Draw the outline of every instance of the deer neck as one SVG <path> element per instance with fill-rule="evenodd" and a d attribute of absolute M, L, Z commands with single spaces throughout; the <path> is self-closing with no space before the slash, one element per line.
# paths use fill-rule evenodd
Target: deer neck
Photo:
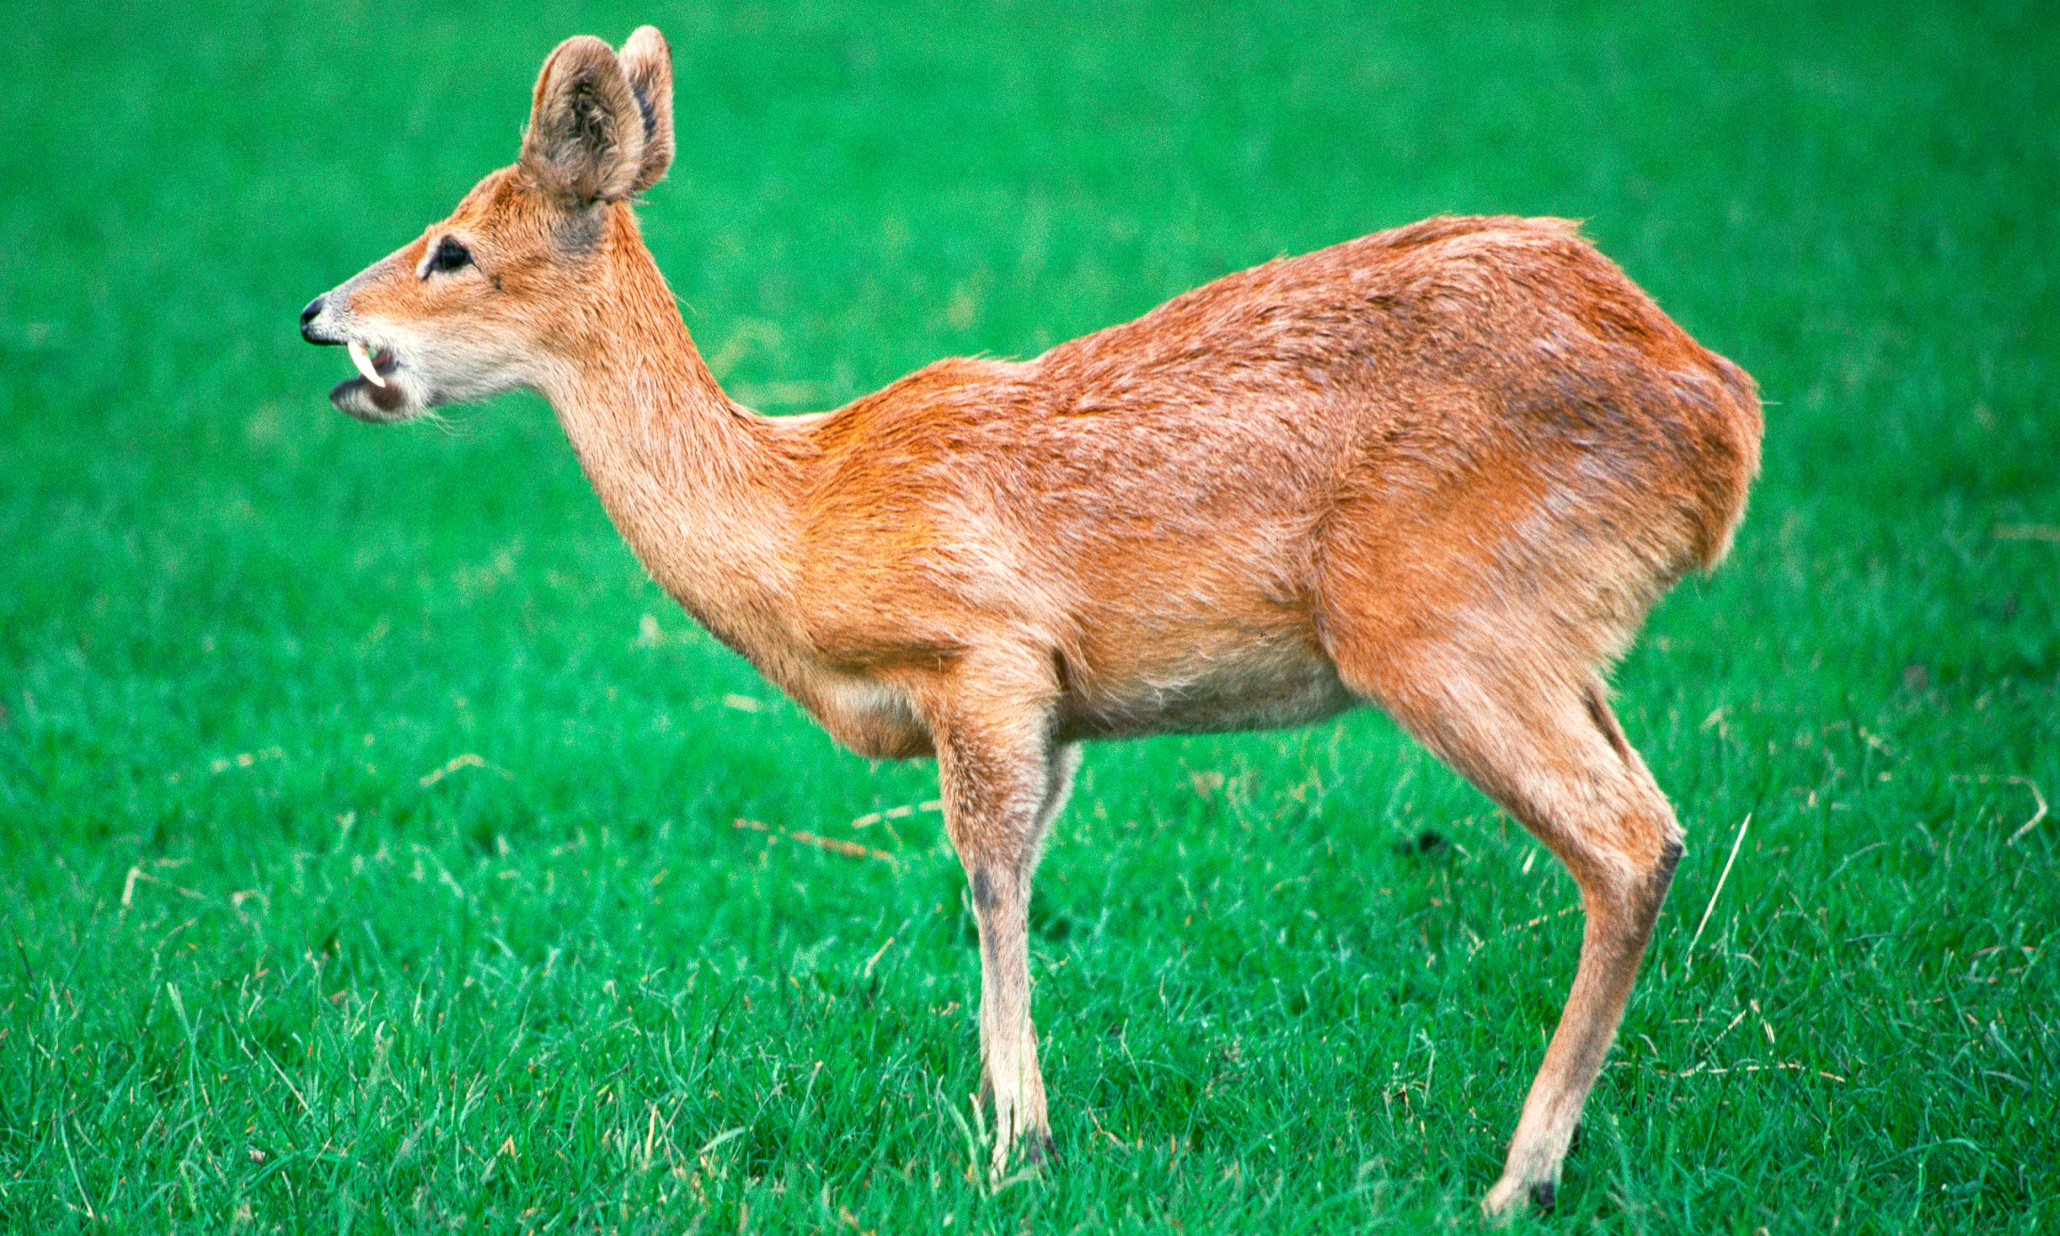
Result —
<path fill-rule="evenodd" d="M 543 386 L 586 474 L 615 526 L 656 581 L 713 634 L 769 671 L 782 660 L 794 573 L 787 548 L 796 471 L 794 450 L 776 423 L 750 413 L 726 397 L 694 346 L 669 290 L 641 241 L 627 205 L 612 208 L 603 242 L 611 252 L 590 292 L 596 303 L 588 321 L 606 323 L 606 330 L 588 330 L 577 355 L 553 369 Z"/>

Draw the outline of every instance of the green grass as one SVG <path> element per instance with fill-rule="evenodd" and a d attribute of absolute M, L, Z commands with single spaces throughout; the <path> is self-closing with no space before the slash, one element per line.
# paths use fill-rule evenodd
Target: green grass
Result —
<path fill-rule="evenodd" d="M 1579 928 L 1570 881 L 1518 830 L 1375 714 L 1301 732 L 1096 747 L 1049 850 L 1033 913 L 1038 1004 L 1062 1168 L 991 1192 L 973 1177 L 976 964 L 959 873 L 934 813 L 852 822 L 935 794 L 928 765 L 870 767 L 833 744 L 666 603 L 612 533 L 544 407 L 528 397 L 400 432 L 348 423 L 323 398 L 343 362 L 294 338 L 298 306 L 411 236 L 514 150 L 536 65 L 560 37 L 661 23 L 677 51 L 680 161 L 643 218 L 704 351 L 741 396 L 773 411 L 829 406 L 945 352 L 1026 355 L 1232 269 L 1445 210 L 1572 214 L 1695 335 L 1756 373 L 1770 402 L 1765 473 L 1731 563 L 1667 600 L 1617 677 L 1625 726 L 1679 806 L 1692 846 L 1553 1214 L 1526 1231 L 2052 1231 L 2060 1221 L 2060 817 L 2015 834 L 2060 787 L 2060 72 L 2060 26 L 2041 5 L 1432 5 L 884 7 L 113 4 L 18 8 L 0 100 L 0 1120 L 0 1226 L 10 1230 L 1403 1231 L 1471 1227 L 1570 977 Z M 798 830 L 882 849 L 892 864 L 774 838 Z"/>

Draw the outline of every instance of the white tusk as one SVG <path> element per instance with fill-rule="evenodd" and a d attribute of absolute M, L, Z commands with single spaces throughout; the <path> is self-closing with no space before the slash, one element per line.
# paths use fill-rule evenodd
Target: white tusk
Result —
<path fill-rule="evenodd" d="M 367 348 L 361 341 L 354 339 L 348 342 L 347 349 L 351 359 L 362 376 L 369 382 L 378 387 L 385 388 L 388 384 L 387 380 L 379 374 L 373 364 Z"/>

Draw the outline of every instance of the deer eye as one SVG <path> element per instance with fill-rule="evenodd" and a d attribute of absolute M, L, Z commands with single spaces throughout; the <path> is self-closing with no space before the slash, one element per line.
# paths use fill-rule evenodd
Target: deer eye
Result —
<path fill-rule="evenodd" d="M 451 272 L 472 264 L 472 257 L 468 249 L 453 237 L 445 236 L 439 243 L 426 265 L 425 272 Z"/>

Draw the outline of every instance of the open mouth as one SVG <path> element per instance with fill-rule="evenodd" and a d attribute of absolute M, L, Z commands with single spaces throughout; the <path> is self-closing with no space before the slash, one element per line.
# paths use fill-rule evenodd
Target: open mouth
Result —
<path fill-rule="evenodd" d="M 350 358 L 364 380 L 375 387 L 384 388 L 388 386 L 386 375 L 394 370 L 398 364 L 390 349 L 382 347 L 375 351 L 370 350 L 361 340 L 348 340 L 347 348 Z"/>
<path fill-rule="evenodd" d="M 371 348 L 360 340 L 347 340 L 347 351 L 360 376 L 340 382 L 331 392 L 331 402 L 339 408 L 362 419 L 388 419 L 377 415 L 399 413 L 407 398 L 390 378 L 401 365 L 391 349 L 384 347 Z"/>

